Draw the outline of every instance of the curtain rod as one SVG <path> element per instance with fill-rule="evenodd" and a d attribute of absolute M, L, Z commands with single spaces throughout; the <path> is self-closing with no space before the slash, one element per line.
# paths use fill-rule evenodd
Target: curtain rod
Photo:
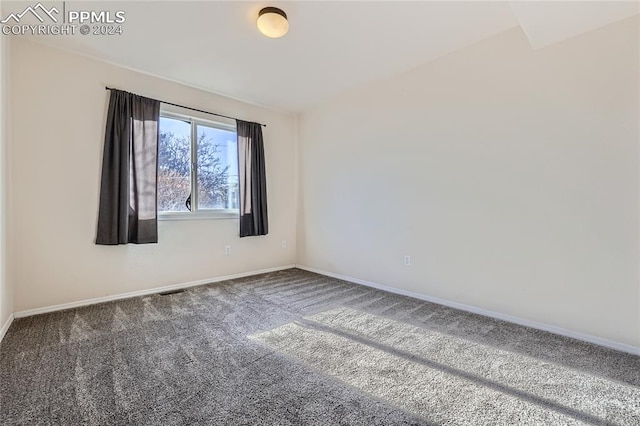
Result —
<path fill-rule="evenodd" d="M 237 118 L 228 116 L 221 114 L 211 112 L 190 107 L 160 100 L 154 99 L 155 100 L 162 103 L 194 111 L 198 112 L 217 116 L 225 118 L 234 120 L 238 120 Z M 117 89 L 106 86 L 105 89 L 110 91 L 115 90 L 119 90 L 121 89 Z M 260 123 L 256 123 L 264 127 L 268 127 L 266 126 L 268 125 Z"/>

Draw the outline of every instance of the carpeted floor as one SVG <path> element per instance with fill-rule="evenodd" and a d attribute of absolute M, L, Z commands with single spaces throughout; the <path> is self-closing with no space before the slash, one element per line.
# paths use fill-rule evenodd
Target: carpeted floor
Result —
<path fill-rule="evenodd" d="M 298 270 L 289 270 L 197 287 L 178 294 L 147 296 L 15 320 L 0 347 L 0 425 L 420 425 L 439 424 L 556 425 L 573 424 L 640 425 L 640 358 L 551 334 L 380 291 Z"/>

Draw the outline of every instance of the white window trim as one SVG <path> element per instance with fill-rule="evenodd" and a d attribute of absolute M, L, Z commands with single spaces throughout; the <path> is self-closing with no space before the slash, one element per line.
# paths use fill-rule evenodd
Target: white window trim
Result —
<path fill-rule="evenodd" d="M 158 212 L 158 220 L 162 221 L 185 220 L 200 220 L 223 219 L 239 219 L 239 210 L 227 209 L 214 209 L 210 210 L 201 210 L 194 212 Z"/>
<path fill-rule="evenodd" d="M 196 129 L 198 124 L 223 130 L 237 132 L 236 126 L 231 124 L 215 121 L 207 120 L 189 115 L 163 110 L 161 107 L 160 117 L 181 120 L 185 120 L 191 122 L 191 151 L 192 155 L 191 164 L 191 177 L 192 187 L 191 202 L 193 207 L 191 211 L 184 212 L 157 212 L 157 216 L 158 221 L 187 220 L 235 219 L 239 219 L 239 209 L 197 209 L 197 191 L 193 191 L 193 182 L 197 182 L 197 150 L 194 149 L 194 143 L 197 139 Z"/>

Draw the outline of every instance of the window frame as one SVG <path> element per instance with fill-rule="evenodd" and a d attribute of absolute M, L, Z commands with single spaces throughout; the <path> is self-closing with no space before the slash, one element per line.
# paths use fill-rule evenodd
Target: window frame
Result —
<path fill-rule="evenodd" d="M 170 111 L 160 110 L 160 118 L 166 118 L 190 122 L 191 162 L 191 203 L 192 207 L 191 211 L 171 212 L 161 211 L 157 210 L 157 216 L 158 220 L 194 220 L 217 219 L 239 219 L 240 209 L 199 209 L 197 197 L 197 167 L 198 163 L 197 154 L 197 129 L 198 125 L 204 126 L 226 131 L 232 131 L 237 135 L 237 125 L 204 119 L 190 115 Z"/>

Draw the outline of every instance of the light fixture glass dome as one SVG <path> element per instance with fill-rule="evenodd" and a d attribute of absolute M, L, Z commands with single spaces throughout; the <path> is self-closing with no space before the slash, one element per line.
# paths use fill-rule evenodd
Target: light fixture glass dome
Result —
<path fill-rule="evenodd" d="M 288 31 L 289 26 L 285 12 L 278 8 L 272 7 L 266 7 L 261 10 L 258 15 L 257 26 L 261 33 L 270 38 L 279 38 L 285 35 Z"/>

